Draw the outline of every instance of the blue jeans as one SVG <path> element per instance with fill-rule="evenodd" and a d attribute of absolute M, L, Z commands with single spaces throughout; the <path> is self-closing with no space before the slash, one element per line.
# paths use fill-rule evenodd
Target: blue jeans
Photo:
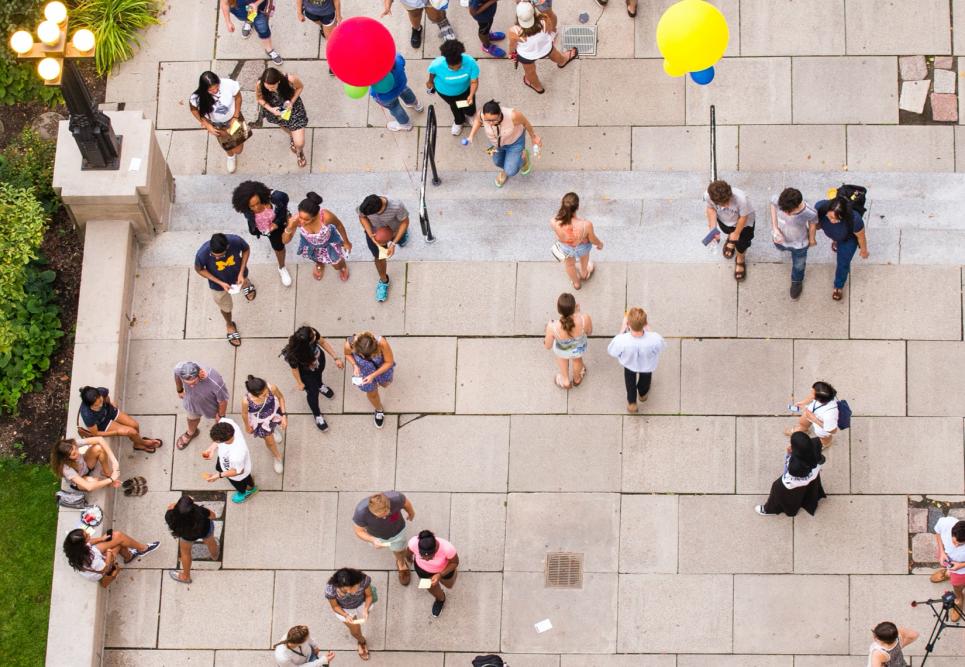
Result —
<path fill-rule="evenodd" d="M 842 289 L 847 281 L 849 275 L 851 262 L 858 248 L 857 238 L 852 238 L 846 241 L 838 242 L 838 247 L 836 261 L 836 268 L 834 280 L 834 289 Z"/>
<path fill-rule="evenodd" d="M 774 242 L 775 247 L 781 251 L 787 251 L 791 253 L 792 263 L 791 278 L 792 282 L 802 282 L 804 279 L 807 259 L 808 247 L 798 249 L 794 248 L 790 248 Z"/>
<path fill-rule="evenodd" d="M 267 9 L 267 3 L 260 7 L 258 12 L 252 22 L 252 26 L 260 39 L 267 39 L 271 37 L 271 33 L 268 14 L 261 10 Z M 239 2 L 237 6 L 229 9 L 229 12 L 240 21 L 247 22 L 248 5 L 258 5 L 260 0 L 253 0 L 246 3 Z"/>
<path fill-rule="evenodd" d="M 505 172 L 508 178 L 514 176 L 520 171 L 523 162 L 522 157 L 526 142 L 526 133 L 524 132 L 517 140 L 508 145 L 504 145 L 496 150 L 492 157 L 494 164 Z"/>
<path fill-rule="evenodd" d="M 400 97 L 406 104 L 413 105 L 417 102 L 414 92 L 408 86 L 400 92 L 399 96 L 389 102 L 385 103 L 377 101 L 377 103 L 386 108 L 398 123 L 404 125 L 409 123 L 410 119 L 404 108 L 400 103 Z"/>

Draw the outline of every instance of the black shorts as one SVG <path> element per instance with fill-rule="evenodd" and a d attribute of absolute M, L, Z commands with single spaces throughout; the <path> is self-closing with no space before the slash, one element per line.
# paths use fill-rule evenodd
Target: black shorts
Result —
<path fill-rule="evenodd" d="M 331 26 L 335 24 L 336 18 L 334 11 L 328 14 L 316 13 L 313 5 L 305 3 L 303 5 L 303 14 L 309 20 L 318 22 L 325 26 Z"/>
<path fill-rule="evenodd" d="M 737 253 L 744 254 L 751 245 L 754 237 L 754 226 L 746 226 L 741 230 L 741 234 L 735 244 Z M 737 227 L 727 226 L 718 219 L 717 224 L 719 228 L 725 235 L 721 242 L 726 244 L 727 240 L 726 236 L 735 231 Z"/>
<path fill-rule="evenodd" d="M 533 64 L 537 61 L 536 60 L 532 60 L 522 56 L 520 56 L 517 51 L 517 56 L 516 58 L 518 63 L 523 64 Z"/>
<path fill-rule="evenodd" d="M 273 232 L 267 234 L 267 237 L 273 250 L 278 251 L 285 251 L 285 245 L 282 239 L 282 237 L 286 226 L 282 222 Z"/>
<path fill-rule="evenodd" d="M 426 571 L 421 568 L 413 561 L 413 568 L 419 577 L 423 579 L 429 579 L 433 577 L 436 573 L 431 573 Z M 454 570 L 447 575 L 440 578 L 444 580 L 449 580 L 453 578 L 458 570 Z"/>

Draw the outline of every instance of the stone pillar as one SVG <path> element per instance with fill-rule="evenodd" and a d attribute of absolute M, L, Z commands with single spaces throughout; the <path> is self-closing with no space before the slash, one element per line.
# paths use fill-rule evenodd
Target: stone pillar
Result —
<path fill-rule="evenodd" d="M 60 122 L 53 179 L 53 187 L 60 195 L 67 211 L 75 223 L 83 228 L 89 220 L 130 220 L 137 240 L 143 244 L 165 229 L 171 203 L 174 198 L 174 181 L 155 136 L 153 123 L 144 118 L 141 111 L 108 111 L 116 134 L 123 137 L 120 169 L 115 171 L 82 171 L 80 154 L 65 122 Z"/>

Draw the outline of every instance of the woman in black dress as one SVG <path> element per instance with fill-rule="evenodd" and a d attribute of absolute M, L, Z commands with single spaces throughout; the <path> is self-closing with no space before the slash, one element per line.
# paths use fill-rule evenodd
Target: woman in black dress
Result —
<path fill-rule="evenodd" d="M 791 436 L 785 455 L 785 468 L 783 474 L 772 485 L 769 496 L 765 504 L 756 506 L 757 513 L 763 515 L 774 515 L 783 513 L 794 517 L 802 507 L 810 514 L 814 516 L 819 501 L 826 496 L 820 478 L 821 466 L 825 461 L 820 440 L 809 436 L 802 432 L 795 432 Z"/>
<path fill-rule="evenodd" d="M 179 539 L 180 570 L 171 570 L 167 573 L 175 581 L 186 584 L 191 584 L 192 545 L 199 541 L 203 542 L 207 547 L 212 560 L 217 560 L 220 548 L 217 539 L 214 535 L 216 513 L 211 510 L 195 503 L 190 496 L 184 495 L 177 502 L 168 505 L 165 515 L 165 520 L 173 536 Z"/>
<path fill-rule="evenodd" d="M 290 149 L 295 154 L 299 168 L 305 167 L 307 163 L 304 153 L 305 139 L 305 129 L 308 125 L 308 118 L 301 95 L 305 87 L 300 78 L 293 74 L 286 75 L 277 69 L 269 67 L 263 73 L 256 86 L 256 95 L 258 103 L 262 108 L 261 117 L 269 122 L 280 126 L 291 138 Z"/>

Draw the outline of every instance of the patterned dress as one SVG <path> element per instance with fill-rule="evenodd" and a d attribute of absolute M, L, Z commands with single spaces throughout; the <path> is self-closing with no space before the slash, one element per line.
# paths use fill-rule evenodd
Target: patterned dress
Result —
<path fill-rule="evenodd" d="M 303 226 L 298 228 L 300 236 L 297 254 L 319 264 L 337 264 L 346 258 L 343 240 L 333 224 L 323 225 L 318 233 L 307 232 Z"/>
<path fill-rule="evenodd" d="M 362 377 L 366 377 L 378 369 L 384 363 L 384 358 L 381 353 L 377 353 L 371 360 L 363 357 L 353 352 L 353 358 L 360 371 Z M 384 387 L 391 383 L 394 374 L 395 362 L 391 367 L 380 375 L 374 378 L 373 382 L 366 384 L 359 385 L 358 388 L 362 391 L 367 393 L 373 391 L 379 386 Z M 354 337 L 350 337 L 349 340 L 350 345 L 354 345 Z M 381 337 L 377 337 L 377 341 L 381 342 Z"/>
<path fill-rule="evenodd" d="M 291 116 L 287 121 L 264 108 L 261 109 L 261 117 L 271 123 L 278 125 L 291 131 L 302 129 L 308 126 L 308 116 L 302 99 L 299 97 L 291 108 Z M 262 96 L 265 102 L 271 107 L 281 109 L 285 101 L 281 97 L 277 91 L 272 91 L 262 88 Z"/>
<path fill-rule="evenodd" d="M 250 394 L 246 395 L 249 425 L 254 429 L 254 436 L 262 438 L 272 434 L 281 422 L 282 416 L 278 414 L 280 406 L 274 394 L 269 390 L 264 402 L 260 404 L 256 403 Z"/>

